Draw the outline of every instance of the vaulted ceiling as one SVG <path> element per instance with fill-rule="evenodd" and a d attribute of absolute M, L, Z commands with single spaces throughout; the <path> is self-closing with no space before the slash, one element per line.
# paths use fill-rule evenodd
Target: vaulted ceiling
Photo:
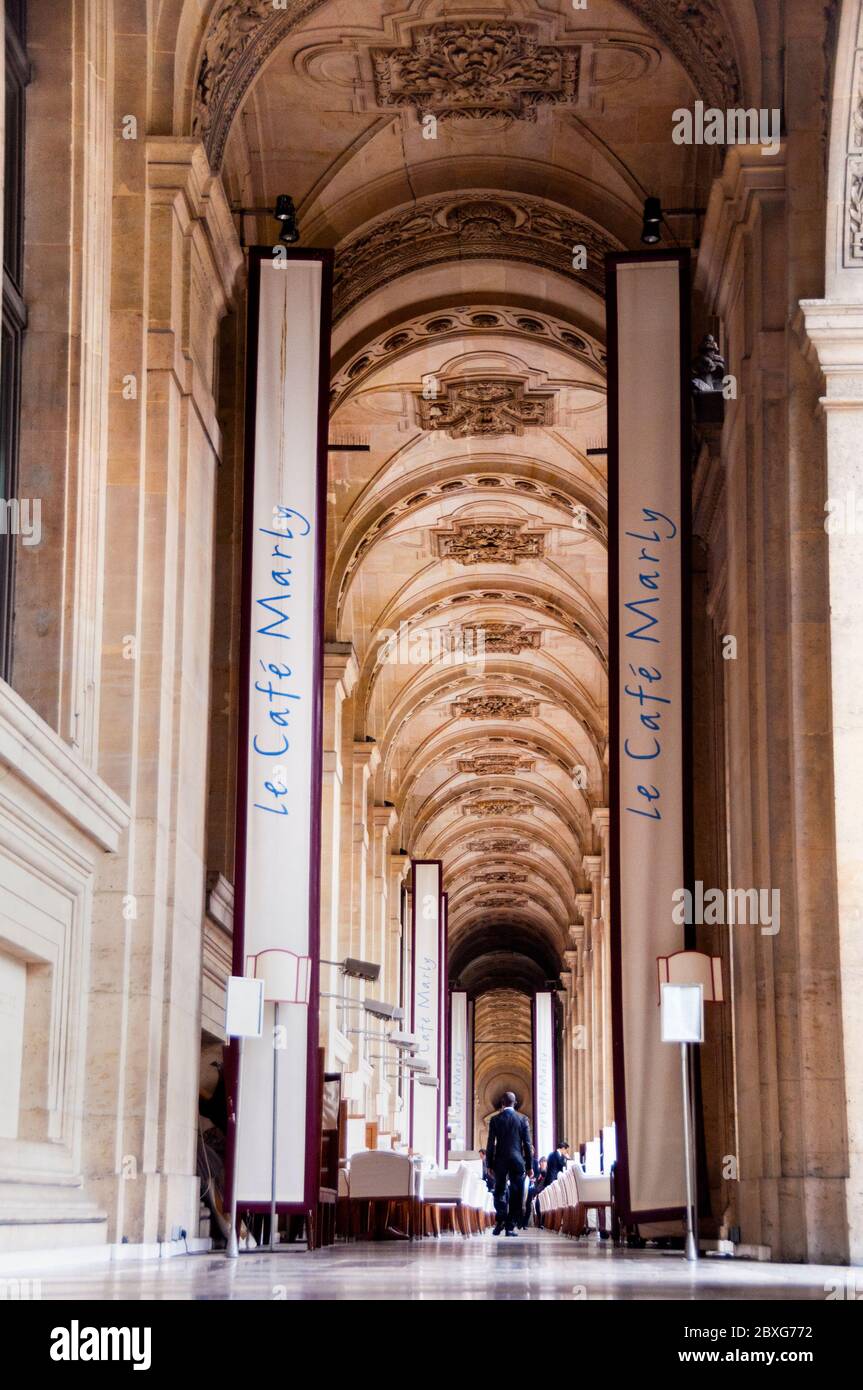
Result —
<path fill-rule="evenodd" d="M 563 0 L 470 4 L 328 0 L 274 13 L 268 2 L 216 8 L 198 68 L 196 123 L 237 205 L 271 206 L 279 192 L 295 197 L 304 243 L 337 247 L 331 439 L 367 442 L 368 453 L 333 452 L 329 485 L 327 638 L 354 646 L 360 674 L 349 708 L 350 736 L 380 747 L 373 800 L 396 806 L 399 842 L 414 856 L 442 858 L 449 905 L 451 974 L 476 994 L 506 985 L 529 992 L 559 974 L 585 879 L 581 858 L 597 849 L 592 813 L 607 801 L 607 571 L 603 259 L 606 252 L 638 244 L 644 196 L 658 194 L 666 206 L 704 207 L 716 151 L 676 145 L 670 139 L 672 112 L 697 98 L 729 101 L 754 82 L 740 61 L 743 5 L 730 23 L 718 0 L 593 0 L 582 10 Z M 682 216 L 667 234 L 686 244 L 696 223 Z M 269 240 L 273 224 L 245 225 L 246 240 Z"/>

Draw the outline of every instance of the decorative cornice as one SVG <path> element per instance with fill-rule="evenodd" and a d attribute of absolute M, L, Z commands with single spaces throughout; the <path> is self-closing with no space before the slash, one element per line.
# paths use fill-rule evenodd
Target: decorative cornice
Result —
<path fill-rule="evenodd" d="M 485 854 L 510 854 L 528 853 L 532 847 L 529 842 L 513 838 L 498 838 L 496 839 L 478 840 L 470 841 L 467 846 L 467 852 Z"/>
<path fill-rule="evenodd" d="M 484 798 L 464 802 L 461 807 L 463 815 L 470 816 L 491 817 L 489 816 L 511 817 L 522 816 L 533 812 L 534 806 L 524 801 Z"/>

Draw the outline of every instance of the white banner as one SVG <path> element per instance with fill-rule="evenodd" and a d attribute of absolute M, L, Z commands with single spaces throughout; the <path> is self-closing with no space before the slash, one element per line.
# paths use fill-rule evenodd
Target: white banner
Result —
<path fill-rule="evenodd" d="M 450 1046 L 449 1053 L 450 1087 L 451 1149 L 463 1151 L 467 1149 L 469 1132 L 468 1109 L 470 1085 L 468 1047 L 468 995 L 462 991 L 454 991 L 450 997 Z"/>
<path fill-rule="evenodd" d="M 553 998 L 551 992 L 538 992 L 534 998 L 533 1027 L 534 1148 L 538 1157 L 546 1157 L 555 1149 L 558 1137 L 555 1133 L 554 1027 L 554 1015 Z"/>
<path fill-rule="evenodd" d="M 687 886 L 687 813 L 685 750 L 686 557 L 689 460 L 684 447 L 683 336 L 685 262 L 677 252 L 648 258 L 616 258 L 609 283 L 611 397 L 609 466 L 611 538 L 611 847 L 612 851 L 613 1013 L 615 1033 L 615 1089 L 619 1174 L 617 1190 L 624 1219 L 673 1217 L 685 1200 L 679 1050 L 662 1042 L 656 988 L 657 959 L 684 947 L 683 930 L 672 919 L 674 890 Z"/>
<path fill-rule="evenodd" d="M 442 867 L 440 861 L 412 860 L 412 917 L 411 1030 L 417 1037 L 416 1058 L 429 1066 L 429 1075 L 440 1078 L 440 1085 L 437 1089 L 414 1080 L 411 1085 L 411 1148 L 431 1160 L 440 1161 L 440 1109 L 446 1109 L 441 1093 L 445 1083 L 440 1074 L 441 1056 L 441 998 L 442 982 L 441 939 L 441 899 Z"/>
<path fill-rule="evenodd" d="M 306 1205 L 316 1178 L 314 1088 L 315 1054 L 317 995 L 320 756 L 320 563 L 325 515 L 319 514 L 322 472 L 326 478 L 326 433 L 321 437 L 321 391 L 326 395 L 329 265 L 302 251 L 275 261 L 255 250 L 250 267 L 248 410 L 254 412 L 248 440 L 253 440 L 246 493 L 243 660 L 244 703 L 241 712 L 235 937 L 235 972 L 264 978 L 265 1016 L 262 1038 L 246 1040 L 239 1088 L 234 1171 L 238 1203 L 270 1203 L 272 1184 L 274 1058 L 278 1049 L 276 1200 L 281 1204 Z"/>

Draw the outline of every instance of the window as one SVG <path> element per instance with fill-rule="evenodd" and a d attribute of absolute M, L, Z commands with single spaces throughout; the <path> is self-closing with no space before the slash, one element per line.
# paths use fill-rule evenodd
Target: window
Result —
<path fill-rule="evenodd" d="M 5 0 L 5 121 L 2 298 L 2 337 L 0 341 L 0 677 L 10 678 L 15 544 L 14 532 L 17 509 L 7 505 L 17 497 L 21 366 L 23 337 L 26 326 L 26 310 L 23 295 L 24 172 L 25 92 L 30 72 L 25 47 L 25 0 Z"/>

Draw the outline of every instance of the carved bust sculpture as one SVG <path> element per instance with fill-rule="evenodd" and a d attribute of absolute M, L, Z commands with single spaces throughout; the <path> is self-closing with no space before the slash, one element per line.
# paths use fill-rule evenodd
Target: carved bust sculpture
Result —
<path fill-rule="evenodd" d="M 699 394 L 721 392 L 726 374 L 726 363 L 724 357 L 720 354 L 716 340 L 712 335 L 708 334 L 702 340 L 691 368 L 691 388 L 694 394 Z"/>

